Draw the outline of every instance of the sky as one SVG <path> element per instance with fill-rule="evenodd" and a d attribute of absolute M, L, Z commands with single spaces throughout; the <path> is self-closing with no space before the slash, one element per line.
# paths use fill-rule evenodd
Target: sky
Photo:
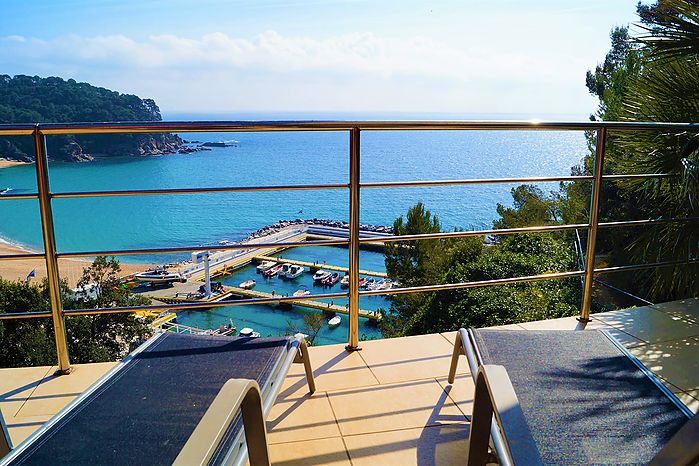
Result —
<path fill-rule="evenodd" d="M 635 0 L 248 0 L 1 0 L 0 11 L 0 74 L 58 76 L 156 100 L 164 116 L 182 114 L 303 114 L 307 116 L 341 114 L 424 116 L 430 114 L 458 116 L 479 115 L 520 115 L 530 118 L 564 115 L 584 118 L 596 109 L 596 101 L 585 88 L 585 73 L 603 59 L 609 47 L 609 32 L 613 27 L 636 22 Z"/>

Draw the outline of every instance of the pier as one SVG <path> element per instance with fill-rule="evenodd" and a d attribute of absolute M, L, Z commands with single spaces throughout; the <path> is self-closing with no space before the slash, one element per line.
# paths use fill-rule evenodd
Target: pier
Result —
<path fill-rule="evenodd" d="M 349 269 L 346 267 L 317 263 L 282 258 L 263 255 L 258 255 L 252 258 L 258 262 L 267 261 L 271 261 L 279 263 L 286 263 L 308 267 L 311 271 L 320 269 L 348 273 Z M 358 273 L 362 275 L 372 276 L 376 277 L 387 278 L 387 274 L 382 272 L 370 271 L 360 269 Z"/>

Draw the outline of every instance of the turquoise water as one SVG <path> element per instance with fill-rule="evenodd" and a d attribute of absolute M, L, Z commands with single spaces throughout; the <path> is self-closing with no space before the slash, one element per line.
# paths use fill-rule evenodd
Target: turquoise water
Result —
<path fill-rule="evenodd" d="M 58 251 L 143 248 L 213 244 L 223 240 L 238 240 L 258 229 L 281 219 L 310 218 L 348 219 L 348 192 L 343 190 L 331 190 L 94 198 L 53 200 Z M 330 183 L 347 183 L 349 138 L 346 132 L 274 132 L 270 133 L 233 133 L 183 134 L 184 139 L 202 141 L 239 140 L 238 147 L 214 148 L 210 151 L 154 157 L 109 158 L 85 164 L 50 162 L 51 191 L 113 190 Z M 363 132 L 361 143 L 361 181 L 384 181 L 568 175 L 588 150 L 583 132 L 424 131 L 420 132 Z M 443 228 L 489 228 L 496 217 L 496 204 L 511 205 L 510 185 L 361 189 L 361 222 L 388 225 L 419 200 L 439 216 Z M 217 327 L 232 317 L 237 327 L 251 326 L 264 335 L 284 333 L 289 325 L 302 326 L 302 310 L 287 311 L 261 306 L 245 306 L 182 314 L 180 322 L 200 327 Z M 42 249 L 37 200 L 0 201 L 0 237 L 36 249 Z M 0 170 L 0 188 L 11 187 L 17 193 L 36 191 L 36 177 L 33 164 Z M 309 247 L 290 252 L 288 256 L 343 265 L 347 262 L 347 250 L 326 248 L 316 251 Z M 186 258 L 187 254 L 119 257 L 121 261 L 165 263 Z M 360 266 L 367 269 L 384 269 L 381 254 L 362 251 Z M 346 321 L 339 329 L 322 331 L 320 343 L 346 342 Z M 278 280 L 259 284 L 261 290 L 277 287 L 278 292 L 292 292 L 296 289 Z M 360 303 L 362 308 L 389 307 L 384 298 L 368 298 Z M 255 272 L 246 268 L 229 280 L 236 285 Z M 359 332 L 370 338 L 379 336 L 375 328 L 362 324 Z M 542 189 L 556 189 L 557 183 L 541 184 Z"/>
<path fill-rule="evenodd" d="M 286 333 L 287 328 L 304 332 L 303 314 L 307 312 L 318 312 L 294 306 L 290 311 L 274 306 L 245 305 L 219 308 L 203 311 L 179 312 L 176 322 L 200 328 L 216 328 L 232 319 L 238 330 L 244 327 L 251 327 L 265 336 L 270 335 L 275 336 Z M 222 280 L 223 284 L 237 286 L 245 280 L 252 279 L 257 282 L 255 290 L 282 295 L 292 295 L 294 291 L 304 288 L 310 290 L 314 294 L 345 291 L 337 283 L 332 289 L 314 285 L 311 273 L 306 273 L 294 280 L 285 280 L 278 277 L 266 278 L 256 272 L 255 266 L 251 265 L 238 270 L 234 275 Z M 286 258 L 308 261 L 324 262 L 334 265 L 347 266 L 348 258 L 348 249 L 326 247 L 305 247 L 287 251 L 280 254 Z M 316 340 L 316 344 L 330 344 L 347 342 L 348 332 L 348 318 L 341 314 L 342 324 L 334 330 L 324 326 Z M 360 251 L 361 268 L 376 271 L 385 271 L 382 253 L 369 251 Z M 360 309 L 371 310 L 388 309 L 390 305 L 389 298 L 381 296 L 363 297 L 360 301 Z M 360 318 L 359 332 L 361 338 L 381 338 L 379 330 L 368 319 Z M 335 299 L 322 301 L 342 305 L 347 304 L 347 299 Z"/>

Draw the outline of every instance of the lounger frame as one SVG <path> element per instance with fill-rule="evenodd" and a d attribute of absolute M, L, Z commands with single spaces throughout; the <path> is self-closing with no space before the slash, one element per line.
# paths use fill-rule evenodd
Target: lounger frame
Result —
<path fill-rule="evenodd" d="M 297 363 L 304 364 L 306 379 L 311 393 L 315 392 L 315 384 L 306 342 L 302 334 L 298 334 L 289 339 L 286 355 L 278 360 L 273 368 L 270 381 L 257 389 L 260 395 L 262 422 L 263 426 L 292 364 Z M 126 367 L 135 357 L 157 341 L 166 332 L 159 332 L 119 362 L 89 387 L 11 451 L 4 458 L 0 458 L 0 466 L 10 465 L 13 459 L 34 442 L 40 439 L 43 434 L 73 410 L 78 408 L 84 400 Z M 225 456 L 224 465 L 244 465 L 248 457 L 248 448 L 244 432 L 240 432 L 232 444 L 233 446 Z M 262 448 L 267 452 L 267 445 L 256 445 L 255 450 Z M 210 421 L 206 412 L 200 423 Z M 261 463 L 250 458 L 252 466 L 256 466 Z M 256 435 L 252 440 L 259 440 L 260 435 Z"/>

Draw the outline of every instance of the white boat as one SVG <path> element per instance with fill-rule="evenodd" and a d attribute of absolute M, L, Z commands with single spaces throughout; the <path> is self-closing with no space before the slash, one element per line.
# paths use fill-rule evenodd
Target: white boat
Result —
<path fill-rule="evenodd" d="M 146 270 L 148 271 L 138 273 L 133 276 L 138 281 L 150 283 L 163 283 L 182 282 L 186 282 L 186 279 L 180 273 L 174 272 L 169 272 L 161 267 L 157 267 Z"/>
<path fill-rule="evenodd" d="M 340 283 L 342 288 L 346 288 L 349 287 L 349 275 L 344 275 Z"/>
<path fill-rule="evenodd" d="M 276 265 L 276 262 L 272 261 L 263 261 L 263 262 L 259 264 L 256 268 L 257 272 L 261 273 L 266 271 L 275 265 Z"/>
<path fill-rule="evenodd" d="M 312 293 L 308 290 L 300 289 L 298 290 L 296 290 L 293 294 L 294 297 L 301 297 L 306 296 L 311 294 Z"/>
<path fill-rule="evenodd" d="M 320 282 L 331 275 L 331 273 L 322 270 L 318 270 L 313 276 L 314 283 L 315 282 Z"/>
<path fill-rule="evenodd" d="M 0 195 L 2 195 L 8 193 L 13 188 L 9 188 L 9 187 L 7 188 L 0 188 Z"/>
<path fill-rule="evenodd" d="M 285 262 L 282 266 L 281 270 L 278 272 L 278 276 L 282 278 L 287 278 L 288 274 L 291 270 L 292 264 L 286 263 Z"/>
<path fill-rule="evenodd" d="M 244 327 L 246 328 L 241 329 L 239 333 L 239 336 L 244 337 L 260 337 L 260 333 L 259 332 L 255 332 L 252 328 Z"/>
<path fill-rule="evenodd" d="M 285 277 L 288 279 L 294 279 L 298 277 L 304 273 L 306 269 L 302 266 L 298 265 L 291 265 L 287 272 L 286 273 Z"/>
<path fill-rule="evenodd" d="M 239 287 L 243 289 L 251 289 L 256 286 L 256 281 L 250 279 L 240 283 Z"/>
<path fill-rule="evenodd" d="M 331 328 L 335 328 L 339 326 L 341 322 L 341 318 L 339 315 L 335 315 L 335 316 L 328 320 L 328 326 Z"/>

